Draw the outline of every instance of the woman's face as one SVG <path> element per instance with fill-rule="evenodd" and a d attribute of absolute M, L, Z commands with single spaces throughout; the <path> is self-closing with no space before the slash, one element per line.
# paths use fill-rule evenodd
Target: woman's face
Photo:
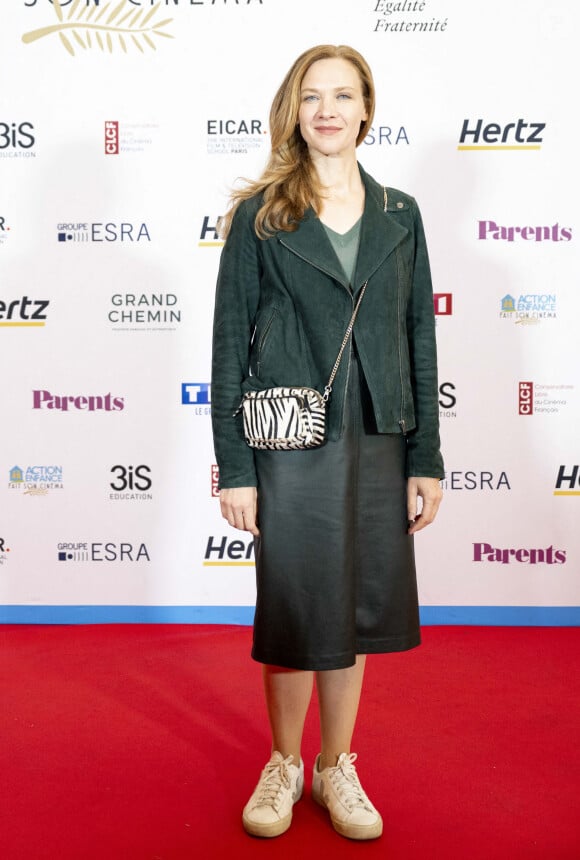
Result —
<path fill-rule="evenodd" d="M 302 81 L 298 122 L 301 134 L 309 149 L 311 155 L 336 156 L 354 152 L 361 125 L 367 118 L 360 77 L 357 68 L 347 61 L 339 58 L 330 58 L 317 61 L 310 66 Z"/>

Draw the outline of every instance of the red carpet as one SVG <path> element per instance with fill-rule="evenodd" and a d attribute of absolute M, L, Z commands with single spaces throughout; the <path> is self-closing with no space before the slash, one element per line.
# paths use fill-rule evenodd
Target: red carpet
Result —
<path fill-rule="evenodd" d="M 384 815 L 385 836 L 373 843 L 353 843 L 334 833 L 324 813 L 307 793 L 296 807 L 292 829 L 277 840 L 257 840 L 244 835 L 239 816 L 268 754 L 268 730 L 262 703 L 260 669 L 248 656 L 251 630 L 238 627 L 128 625 L 73 627 L 1 627 L 0 798 L 0 860 L 170 860 L 259 857 L 294 858 L 385 858 L 399 860 L 576 860 L 580 857 L 580 810 L 579 695 L 580 630 L 573 628 L 503 628 L 425 627 L 423 647 L 408 653 L 369 658 L 365 690 L 355 741 L 363 785 Z M 308 776 L 317 748 L 316 714 L 309 713 L 304 748 Z"/>

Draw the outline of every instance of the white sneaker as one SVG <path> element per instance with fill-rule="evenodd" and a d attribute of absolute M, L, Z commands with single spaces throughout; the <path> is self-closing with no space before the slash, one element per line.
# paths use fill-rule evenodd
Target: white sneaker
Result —
<path fill-rule="evenodd" d="M 287 830 L 291 825 L 293 804 L 302 796 L 304 781 L 304 766 L 302 760 L 299 767 L 292 764 L 293 756 L 284 757 L 278 752 L 274 750 L 270 760 L 262 772 L 259 782 L 243 811 L 243 826 L 248 834 L 264 837 L 278 836 Z"/>
<path fill-rule="evenodd" d="M 356 753 L 339 755 L 337 766 L 319 770 L 320 754 L 316 759 L 313 775 L 312 792 L 314 799 L 321 805 L 328 809 L 334 829 L 343 836 L 360 840 L 378 838 L 382 833 L 382 819 L 379 813 L 369 800 L 360 783 L 354 764 L 357 757 Z"/>

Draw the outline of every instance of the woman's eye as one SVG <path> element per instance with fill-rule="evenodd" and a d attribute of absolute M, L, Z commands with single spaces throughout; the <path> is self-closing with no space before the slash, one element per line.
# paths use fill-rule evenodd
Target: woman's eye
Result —
<path fill-rule="evenodd" d="M 343 93 L 338 95 L 338 99 L 350 99 L 351 97 L 350 95 L 346 93 Z"/>
<path fill-rule="evenodd" d="M 304 101 L 307 102 L 312 102 L 316 100 L 316 96 L 314 95 L 309 95 L 304 97 Z"/>

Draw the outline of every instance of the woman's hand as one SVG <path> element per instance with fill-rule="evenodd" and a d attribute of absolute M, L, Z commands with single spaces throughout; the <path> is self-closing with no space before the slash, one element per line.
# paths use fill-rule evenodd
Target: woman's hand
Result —
<path fill-rule="evenodd" d="M 423 477 L 409 477 L 407 484 L 407 505 L 409 526 L 408 534 L 413 534 L 433 522 L 435 518 L 443 495 L 439 479 Z M 422 497 L 422 507 L 420 513 L 418 509 L 418 497 Z"/>
<path fill-rule="evenodd" d="M 259 530 L 257 526 L 257 491 L 256 487 L 220 489 L 220 505 L 222 515 L 232 527 L 248 531 L 255 536 L 259 535 Z"/>

